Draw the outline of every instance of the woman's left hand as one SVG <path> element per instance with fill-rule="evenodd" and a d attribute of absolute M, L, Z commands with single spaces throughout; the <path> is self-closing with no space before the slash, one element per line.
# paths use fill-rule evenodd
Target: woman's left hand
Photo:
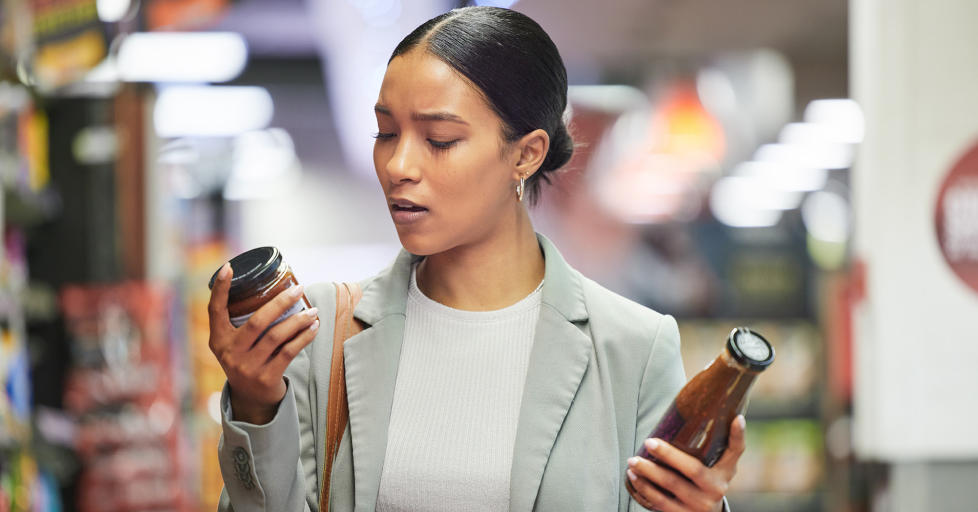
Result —
<path fill-rule="evenodd" d="M 680 472 L 686 479 L 668 468 L 642 457 L 629 458 L 627 474 L 636 492 L 641 496 L 635 500 L 645 508 L 665 512 L 714 512 L 722 510 L 722 503 L 730 482 L 736 472 L 736 466 L 745 448 L 745 421 L 742 415 L 732 421 L 726 450 L 713 467 L 707 467 L 695 458 L 659 439 L 646 439 L 646 450 L 656 459 Z M 670 497 L 653 486 L 652 482 L 672 493 L 675 497 Z"/>

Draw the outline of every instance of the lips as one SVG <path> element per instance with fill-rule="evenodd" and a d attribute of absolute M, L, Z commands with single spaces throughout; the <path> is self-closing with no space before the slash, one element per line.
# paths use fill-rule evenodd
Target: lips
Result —
<path fill-rule="evenodd" d="M 393 198 L 390 200 L 392 216 L 395 223 L 401 225 L 411 224 L 420 221 L 429 214 L 427 208 L 412 201 L 401 198 Z"/>
<path fill-rule="evenodd" d="M 395 199 L 391 201 L 392 208 L 396 211 L 409 211 L 414 212 L 427 211 L 427 208 L 408 200 L 399 199 Z"/>

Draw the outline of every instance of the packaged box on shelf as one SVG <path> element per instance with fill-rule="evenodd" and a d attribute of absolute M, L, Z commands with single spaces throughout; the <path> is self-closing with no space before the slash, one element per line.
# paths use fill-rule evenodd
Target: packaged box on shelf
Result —
<path fill-rule="evenodd" d="M 62 290 L 61 301 L 71 342 L 74 361 L 65 389 L 65 404 L 76 417 L 77 427 L 75 446 L 81 458 L 83 467 L 77 499 L 81 511 L 122 512 L 152 509 L 193 510 L 193 497 L 187 485 L 185 457 L 180 448 L 183 434 L 179 402 L 174 384 L 169 327 L 170 293 L 143 283 L 126 283 L 117 285 L 71 286 Z"/>

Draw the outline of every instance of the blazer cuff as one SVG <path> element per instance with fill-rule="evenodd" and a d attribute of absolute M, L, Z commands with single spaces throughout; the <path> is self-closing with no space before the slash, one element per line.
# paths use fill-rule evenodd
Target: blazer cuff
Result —
<path fill-rule="evenodd" d="M 298 442 L 299 424 L 293 387 L 286 376 L 287 390 L 273 419 L 265 425 L 256 425 L 242 421 L 233 420 L 228 383 L 222 389 L 221 406 L 223 434 L 219 444 L 219 463 L 229 498 L 237 512 L 249 510 L 264 510 L 278 502 L 285 500 L 288 496 L 274 496 L 276 487 L 280 487 L 283 475 L 293 475 L 299 459 L 299 449 Z"/>

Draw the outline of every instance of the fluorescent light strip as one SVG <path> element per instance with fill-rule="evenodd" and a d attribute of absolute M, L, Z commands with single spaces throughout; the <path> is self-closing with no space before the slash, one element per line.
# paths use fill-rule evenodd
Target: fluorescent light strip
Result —
<path fill-rule="evenodd" d="M 140 82 L 168 82 L 191 83 L 225 82 L 233 79 L 241 73 L 245 66 L 248 54 L 247 46 L 242 36 L 232 32 L 216 32 L 182 33 L 161 32 L 157 33 L 134 33 L 124 39 L 119 49 L 117 65 L 120 78 L 125 81 Z"/>
<path fill-rule="evenodd" d="M 161 90 L 154 109 L 154 124 L 157 134 L 162 137 L 201 136 L 231 136 L 250 131 L 264 129 L 270 124 L 274 111 L 271 95 L 264 88 L 252 86 L 171 86 Z"/>

